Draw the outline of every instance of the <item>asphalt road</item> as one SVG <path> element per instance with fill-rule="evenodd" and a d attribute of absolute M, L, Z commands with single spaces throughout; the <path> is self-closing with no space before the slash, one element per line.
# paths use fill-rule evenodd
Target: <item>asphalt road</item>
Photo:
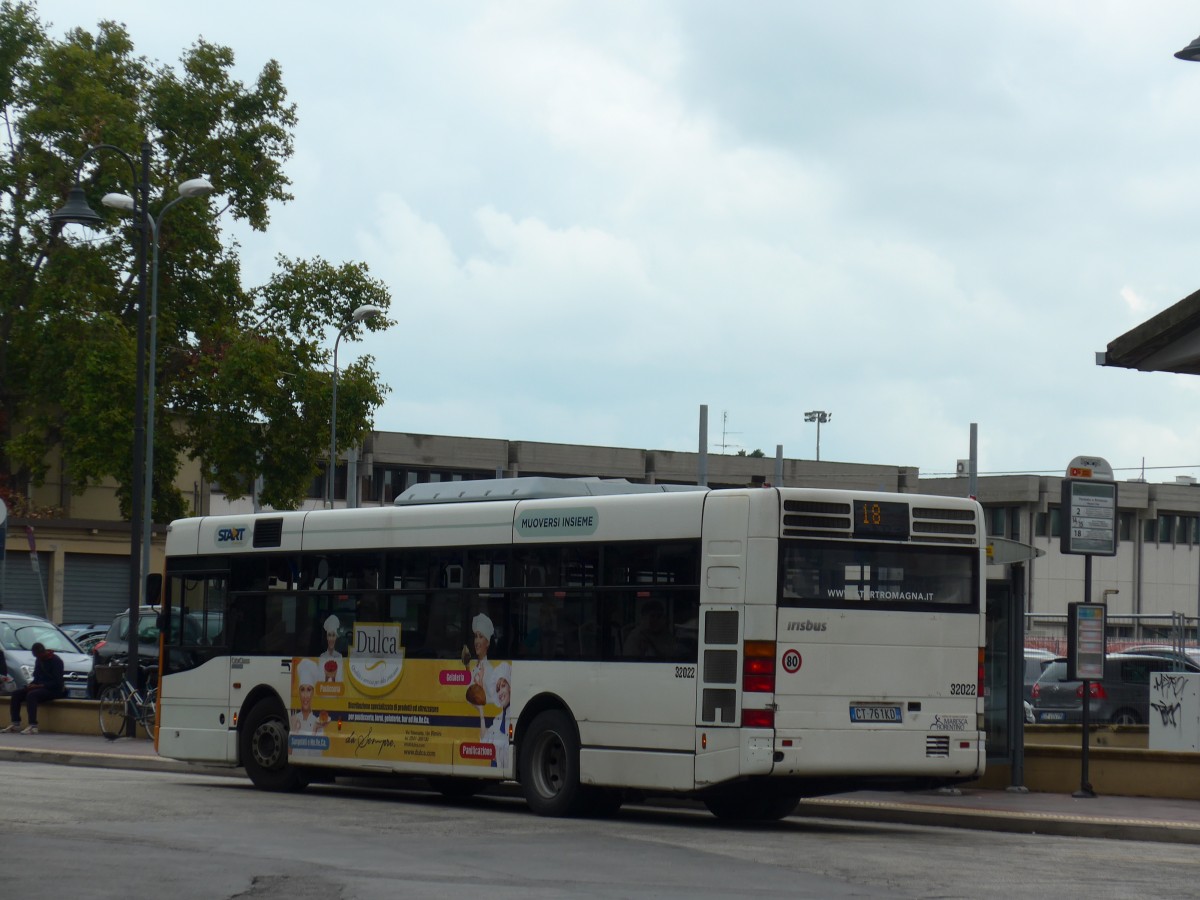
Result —
<path fill-rule="evenodd" d="M 406 897 L 559 898 L 687 898 L 1000 897 L 1041 896 L 1107 898 L 1194 895 L 1200 876 L 1200 862 L 1194 846 L 971 831 L 949 828 L 794 818 L 768 826 L 731 828 L 699 810 L 630 807 L 608 820 L 559 820 L 534 817 L 519 799 L 492 796 L 455 806 L 426 791 L 340 785 L 316 786 L 298 795 L 258 793 L 242 778 L 0 761 L 0 779 L 5 786 L 3 847 L 6 864 L 4 896 L 110 898 L 349 900 Z"/>

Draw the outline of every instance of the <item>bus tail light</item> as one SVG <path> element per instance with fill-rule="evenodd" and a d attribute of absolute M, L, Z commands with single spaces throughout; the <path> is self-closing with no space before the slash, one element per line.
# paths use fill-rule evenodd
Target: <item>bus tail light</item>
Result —
<path fill-rule="evenodd" d="M 773 693 L 775 689 L 775 641 L 747 641 L 744 646 L 743 669 L 743 692 Z"/>
<path fill-rule="evenodd" d="M 743 727 L 760 728 L 774 728 L 774 710 L 768 709 L 746 709 L 744 708 L 742 712 L 742 719 L 741 723 Z"/>
<path fill-rule="evenodd" d="M 986 690 L 985 647 L 978 647 L 978 654 L 977 683 L 977 697 L 982 698 L 986 697 Z"/>

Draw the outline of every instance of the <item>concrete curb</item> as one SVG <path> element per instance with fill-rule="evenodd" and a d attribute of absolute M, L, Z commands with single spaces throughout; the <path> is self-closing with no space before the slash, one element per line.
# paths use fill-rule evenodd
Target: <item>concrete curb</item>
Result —
<path fill-rule="evenodd" d="M 175 773 L 246 777 L 242 768 L 225 768 L 192 764 L 144 754 L 124 754 L 115 749 L 111 752 L 57 750 L 45 748 L 22 748 L 0 747 L 0 761 L 35 762 L 86 767 L 167 772 Z M 114 748 L 119 748 L 120 742 L 113 742 Z"/>
<path fill-rule="evenodd" d="M 1024 834 L 1039 834 L 1200 845 L 1200 824 L 1175 821 L 1167 822 L 1151 819 L 1080 816 L 1060 813 L 1002 811 L 983 809 L 955 809 L 940 805 L 923 805 L 916 803 L 892 803 L 846 799 L 821 798 L 802 801 L 793 816 L 934 826 Z"/>

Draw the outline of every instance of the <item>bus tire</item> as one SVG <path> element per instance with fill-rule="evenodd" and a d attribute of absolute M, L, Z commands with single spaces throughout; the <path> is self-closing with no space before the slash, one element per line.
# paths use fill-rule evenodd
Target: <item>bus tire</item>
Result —
<path fill-rule="evenodd" d="M 288 762 L 288 738 L 289 730 L 286 710 L 277 701 L 263 700 L 253 706 L 243 722 L 240 738 L 240 752 L 242 764 L 252 783 L 259 789 L 274 792 L 295 792 L 303 789 L 308 783 L 302 772 Z"/>
<path fill-rule="evenodd" d="M 704 802 L 709 811 L 719 819 L 727 821 L 775 821 L 790 815 L 796 808 L 799 802 L 799 795 L 786 792 L 775 794 L 755 791 L 744 794 L 726 794 L 716 795 L 706 798 Z"/>
<path fill-rule="evenodd" d="M 578 816 L 588 812 L 590 796 L 580 781 L 580 747 L 574 723 L 567 714 L 559 710 L 547 710 L 536 716 L 521 744 L 518 757 L 519 778 L 526 801 L 531 810 L 538 815 L 553 817 Z"/>

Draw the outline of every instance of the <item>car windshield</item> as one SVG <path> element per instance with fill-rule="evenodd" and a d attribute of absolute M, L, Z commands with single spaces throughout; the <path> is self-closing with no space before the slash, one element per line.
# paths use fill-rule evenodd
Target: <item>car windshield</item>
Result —
<path fill-rule="evenodd" d="M 160 635 L 157 611 L 143 611 L 138 615 L 138 644 L 157 643 Z M 204 629 L 199 617 L 189 615 L 184 621 L 185 643 L 200 644 Z M 127 613 L 120 615 L 114 622 L 112 640 L 128 641 L 129 618 Z M 220 627 L 219 618 L 210 615 L 210 628 L 215 627 L 218 631 Z M 176 643 L 175 625 L 177 620 L 172 620 L 172 633 L 168 639 L 168 643 Z"/>
<path fill-rule="evenodd" d="M 17 624 L 10 622 L 0 622 L 0 643 L 7 650 L 30 650 L 34 643 L 41 643 L 51 651 L 75 653 L 80 651 L 66 636 L 50 623 L 35 622 L 27 624 Z"/>
<path fill-rule="evenodd" d="M 1042 671 L 1039 682 L 1063 682 L 1067 681 L 1067 660 L 1063 659 L 1056 659 L 1049 662 Z"/>

